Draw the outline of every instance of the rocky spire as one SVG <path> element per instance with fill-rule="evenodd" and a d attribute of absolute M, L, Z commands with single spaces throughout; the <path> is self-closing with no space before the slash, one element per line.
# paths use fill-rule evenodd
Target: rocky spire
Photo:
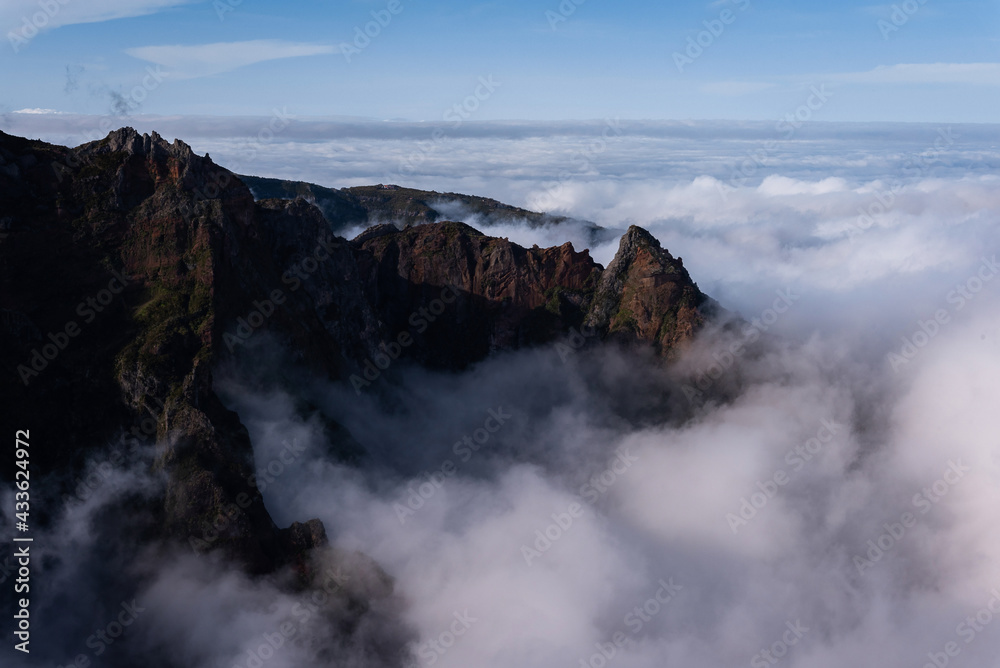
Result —
<path fill-rule="evenodd" d="M 633 224 L 622 237 L 618 252 L 601 276 L 586 322 L 590 326 L 595 328 L 603 335 L 622 340 L 652 342 L 662 354 L 668 352 L 685 339 L 689 338 L 705 318 L 700 309 L 708 300 L 692 280 L 679 259 L 674 257 L 647 231 Z"/>

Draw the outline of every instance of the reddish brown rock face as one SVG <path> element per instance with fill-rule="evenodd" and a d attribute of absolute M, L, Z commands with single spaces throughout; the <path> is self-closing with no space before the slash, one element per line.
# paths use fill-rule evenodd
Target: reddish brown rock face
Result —
<path fill-rule="evenodd" d="M 652 343 L 661 355 L 670 355 L 702 325 L 714 305 L 695 285 L 679 259 L 675 259 L 645 230 L 632 225 L 621 240 L 619 251 L 602 276 L 587 322 L 616 340 Z"/>
<path fill-rule="evenodd" d="M 547 249 L 525 249 L 504 239 L 491 238 L 466 225 L 447 221 L 399 230 L 387 225 L 371 228 L 353 241 L 367 297 L 390 331 L 406 331 L 408 316 L 437 297 L 443 287 L 455 287 L 459 301 L 442 314 L 415 347 L 420 361 L 443 366 L 461 366 L 494 351 L 547 342 L 582 324 L 594 327 L 600 336 L 627 343 L 652 344 L 660 354 L 668 356 L 693 335 L 714 305 L 698 289 L 679 260 L 672 257 L 649 233 L 634 226 L 623 236 L 618 254 L 606 270 L 592 260 L 587 250 L 576 252 L 570 243 Z"/>
<path fill-rule="evenodd" d="M 406 329 L 410 316 L 424 304 L 438 297 L 444 287 L 453 287 L 457 301 L 436 319 L 429 335 L 417 343 L 418 356 L 426 361 L 454 367 L 478 360 L 490 352 L 543 342 L 579 323 L 601 270 L 586 251 L 575 252 L 569 243 L 557 248 L 525 249 L 504 239 L 491 238 L 462 223 L 448 222 L 416 226 L 399 232 L 391 226 L 374 227 L 353 242 L 368 296 L 391 331 Z"/>

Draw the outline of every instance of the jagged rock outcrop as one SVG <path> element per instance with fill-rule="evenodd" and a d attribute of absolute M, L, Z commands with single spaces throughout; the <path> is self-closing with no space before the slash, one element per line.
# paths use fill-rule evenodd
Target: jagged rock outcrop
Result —
<path fill-rule="evenodd" d="M 569 243 L 551 249 L 525 249 L 505 239 L 491 238 L 462 223 L 448 222 L 399 229 L 388 224 L 371 228 L 352 241 L 368 298 L 390 332 L 412 331 L 413 322 L 426 323 L 418 308 L 437 298 L 445 286 L 454 286 L 456 301 L 434 317 L 412 344 L 414 358 L 434 366 L 459 367 L 482 358 L 493 351 L 543 343 L 582 326 L 594 329 L 600 338 L 626 343 L 649 343 L 662 355 L 669 355 L 692 336 L 718 306 L 698 289 L 679 259 L 675 259 L 647 232 L 633 225 L 622 238 L 618 253 L 606 270 L 592 260 L 587 249 L 577 253 Z"/>
<path fill-rule="evenodd" d="M 651 342 L 660 353 L 668 353 L 693 335 L 706 319 L 706 314 L 715 308 L 715 304 L 700 291 L 691 279 L 680 258 L 674 258 L 647 230 L 631 225 L 621 239 L 618 252 L 601 276 L 587 319 L 587 325 L 594 327 L 604 335 L 618 340 Z"/>
<path fill-rule="evenodd" d="M 342 234 L 351 227 L 391 224 L 406 227 L 450 220 L 473 220 L 475 225 L 485 227 L 501 224 L 525 224 L 531 227 L 563 224 L 571 220 L 567 217 L 515 207 L 490 198 L 447 192 L 426 191 L 389 184 L 383 184 L 336 189 L 305 182 L 241 175 L 240 179 L 246 183 L 258 199 L 278 198 L 283 199 L 301 198 L 317 206 L 326 218 L 335 234 Z M 574 221 L 590 232 L 592 240 L 596 240 L 604 231 L 599 225 L 588 221 Z"/>
<path fill-rule="evenodd" d="M 414 330 L 414 358 L 441 367 L 459 367 L 487 356 L 490 352 L 544 342 L 581 324 L 601 270 L 585 250 L 577 253 L 569 242 L 557 248 L 524 248 L 507 240 L 489 237 L 463 223 L 443 222 L 399 230 L 389 224 L 369 229 L 352 242 L 368 297 L 390 332 Z M 421 313 L 419 309 L 444 296 L 445 308 L 440 312 Z"/>
<path fill-rule="evenodd" d="M 5 376 L 0 395 L 9 416 L 31 416 L 46 446 L 33 462 L 40 473 L 74 470 L 121 426 L 152 417 L 160 448 L 155 466 L 167 478 L 165 493 L 151 503 L 151 528 L 162 539 L 197 543 L 206 549 L 220 549 L 258 573 L 292 562 L 302 567 L 308 550 L 327 541 L 319 522 L 276 528 L 252 479 L 252 448 L 246 429 L 213 391 L 212 370 L 220 361 L 250 353 L 265 331 L 280 341 L 298 365 L 343 382 L 404 333 L 410 336 L 409 360 L 438 368 L 459 368 L 497 351 L 548 342 L 586 325 L 604 339 L 652 345 L 665 356 L 693 335 L 712 306 L 681 265 L 646 231 L 631 227 L 607 270 L 570 245 L 527 249 L 452 221 L 398 228 L 390 224 L 371 228 L 350 242 L 332 234 L 330 217 L 303 199 L 257 199 L 238 177 L 182 143 L 124 128 L 102 140 L 71 149 L 0 134 L 0 256 L 0 361 Z M 340 426 L 328 419 L 328 433 L 353 455 L 358 449 Z M 351 194 L 370 209 L 381 195 L 373 189 Z M 0 473 L 9 474 L 11 460 L 3 460 Z M 483 199 L 486 209 L 504 207 Z"/>

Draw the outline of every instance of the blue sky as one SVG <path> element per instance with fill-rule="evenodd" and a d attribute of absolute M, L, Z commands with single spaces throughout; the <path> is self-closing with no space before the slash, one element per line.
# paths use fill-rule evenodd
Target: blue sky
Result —
<path fill-rule="evenodd" d="M 467 3 L 423 0 L 358 0 L 341 2 L 244 0 L 5 0 L 0 15 L 6 43 L 0 46 L 0 113 L 35 108 L 87 114 L 109 114 L 117 98 L 119 112 L 167 115 L 269 115 L 276 106 L 294 115 L 439 121 L 458 103 L 470 119 L 774 119 L 798 112 L 811 120 L 858 121 L 995 122 L 1000 100 L 1000 2 L 915 0 L 883 5 L 849 1 L 813 3 L 783 1 L 647 2 L 635 0 L 552 0 Z M 386 25 L 369 24 L 370 42 L 355 37 L 376 17 Z M 811 91 L 828 91 L 821 101 Z"/>

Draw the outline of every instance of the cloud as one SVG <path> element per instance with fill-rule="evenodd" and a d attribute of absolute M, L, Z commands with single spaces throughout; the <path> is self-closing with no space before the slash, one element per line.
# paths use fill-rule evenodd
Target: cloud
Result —
<path fill-rule="evenodd" d="M 926 85 L 961 84 L 983 86 L 1000 86 L 1000 63 L 916 63 L 912 64 L 883 65 L 867 71 L 809 75 L 809 79 L 835 84 L 874 85 L 900 85 L 909 84 Z M 779 84 L 773 82 L 753 81 L 721 81 L 704 83 L 699 86 L 699 92 L 711 95 L 726 96 L 743 96 L 774 88 Z M 791 82 L 794 78 L 782 77 L 784 81 Z M 800 75 L 793 80 L 802 80 Z"/>
<path fill-rule="evenodd" d="M 762 82 L 739 81 L 708 82 L 698 87 L 700 91 L 707 94 L 727 96 L 741 96 L 767 90 L 776 86 L 774 83 Z"/>
<path fill-rule="evenodd" d="M 44 614 L 52 636 L 46 643 L 31 646 L 30 659 L 8 647 L 0 649 L 4 667 L 17 668 L 74 664 L 74 657 L 97 658 L 107 666 L 133 666 L 148 663 L 151 656 L 162 657 L 164 666 L 210 667 L 255 664 L 262 641 L 273 650 L 266 665 L 273 668 L 318 668 L 329 665 L 322 657 L 334 654 L 348 666 L 394 667 L 385 657 L 402 646 L 409 632 L 395 622 L 398 601 L 369 585 L 382 576 L 369 560 L 334 551 L 314 556 L 312 564 L 324 574 L 339 573 L 342 579 L 321 578 L 319 583 L 334 595 L 321 599 L 296 593 L 278 577 L 249 578 L 239 569 L 199 556 L 184 543 L 153 551 L 134 540 L 137 523 L 156 521 L 146 516 L 149 502 L 163 492 L 164 476 L 151 474 L 155 446 L 123 437 L 119 443 L 96 449 L 72 487 L 60 489 L 55 481 L 42 479 L 32 490 L 53 499 L 51 524 L 37 531 L 31 553 L 45 580 L 30 589 L 32 610 Z M 12 584 L 13 547 L 0 546 L 0 583 Z M 15 488 L 0 482 L 0 500 L 13 504 Z M 359 614 L 342 594 L 369 601 L 367 609 Z M 0 515 L 0 530 L 13 531 L 12 519 Z M 122 623 L 121 610 L 129 610 L 130 621 Z M 0 612 L 12 614 L 5 600 Z M 287 637 L 276 635 L 285 626 Z M 105 626 L 110 634 L 98 637 Z"/>
<path fill-rule="evenodd" d="M 565 360 L 552 348 L 501 354 L 462 374 L 434 374 L 400 366 L 382 397 L 356 397 L 350 387 L 312 386 L 307 403 L 322 406 L 372 451 L 373 461 L 361 470 L 314 458 L 264 492 L 276 517 L 320 516 L 342 546 L 371 554 L 396 578 L 409 621 L 420 633 L 413 652 L 446 666 L 661 665 L 763 665 L 791 623 L 809 629 L 783 660 L 788 666 L 919 665 L 954 640 L 969 661 L 990 661 L 1000 647 L 997 635 L 955 626 L 990 603 L 1000 574 L 1000 544 L 992 528 L 1000 518 L 1000 452 L 991 438 L 991 406 L 1000 394 L 1000 296 L 992 250 L 1000 246 L 998 178 L 976 165 L 997 160 L 973 127 L 829 125 L 809 128 L 769 149 L 748 179 L 733 181 L 733 169 L 763 147 L 774 127 L 698 125 L 632 129 L 594 158 L 594 173 L 575 173 L 549 191 L 545 183 L 593 138 L 583 132 L 544 138 L 486 136 L 447 144 L 448 161 L 427 160 L 419 179 L 475 179 L 515 194 L 515 204 L 547 201 L 566 213 L 621 229 L 627 222 L 644 225 L 678 256 L 704 290 L 758 321 L 784 285 L 802 298 L 768 330 L 763 347 L 735 361 L 737 371 L 709 383 L 732 389 L 730 399 L 699 404 L 693 419 L 637 420 L 653 396 L 665 406 L 689 405 L 675 393 L 685 374 L 715 375 L 740 333 L 706 332 L 668 369 L 612 351 L 581 352 Z M 310 423 L 288 407 L 296 402 L 225 379 L 225 394 L 249 429 L 260 463 L 278 455 L 283 437 L 303 437 Z M 499 405 L 515 416 L 471 460 L 460 462 L 453 447 Z M 333 140 L 316 155 L 340 156 L 333 146 L 367 148 L 366 160 L 389 164 L 409 141 L 365 136 Z M 512 225 L 484 230 L 527 244 L 549 245 L 583 237 L 573 225 L 529 230 Z M 433 648 L 454 610 L 466 610 L 480 621 L 442 655 Z M 606 486 L 572 523 L 562 513 L 581 500 L 583 485 L 604 473 Z M 607 461 L 622 447 L 638 459 L 636 466 L 607 475 Z M 906 340 L 920 343 L 897 373 L 886 361 Z M 450 458 L 460 469 L 436 488 L 425 477 Z M 671 579 L 683 588 L 669 604 L 655 602 L 660 580 Z M 595 246 L 594 254 L 606 263 L 617 243 Z M 936 329 L 927 322 L 943 308 L 950 320 Z M 408 503 L 419 508 L 402 522 L 396 509 Z M 522 547 L 544 547 L 527 565 Z M 474 171 L 485 154 L 493 177 Z M 618 631 L 627 634 L 623 648 L 610 644 Z M 958 287 L 976 295 L 957 302 Z M 715 135 L 707 149 L 701 132 Z"/>
<path fill-rule="evenodd" d="M 196 0 L 89 0 L 85 2 L 79 2 L 75 0 L 54 0 L 50 3 L 45 3 L 52 9 L 46 10 L 35 0 L 5 0 L 0 7 L 0 24 L 8 30 L 17 30 L 23 27 L 26 21 L 36 29 L 47 30 L 63 26 L 84 23 L 93 23 L 152 14 L 169 8 L 194 2 Z"/>
<path fill-rule="evenodd" d="M 12 111 L 11 113 L 20 114 L 46 115 L 49 114 L 62 114 L 67 113 L 51 109 L 39 108 L 26 108 Z"/>
<path fill-rule="evenodd" d="M 986 86 L 1000 86 L 1000 63 L 918 63 L 916 64 L 899 64 L 888 66 L 880 66 L 868 71 L 824 75 L 825 80 L 836 82 L 860 84 L 962 84 Z"/>
<path fill-rule="evenodd" d="M 635 668 L 669 665 L 767 665 L 759 653 L 783 639 L 787 622 L 805 631 L 784 660 L 791 666 L 822 668 L 875 662 L 888 668 L 915 666 L 956 637 L 956 624 L 990 602 L 1000 571 L 1000 544 L 992 529 L 998 518 L 1000 468 L 990 410 L 1000 390 L 1000 346 L 979 336 L 1000 326 L 994 299 L 940 332 L 903 375 L 864 363 L 864 350 L 824 334 L 768 346 L 740 360 L 738 389 L 731 401 L 705 404 L 692 420 L 636 420 L 634 413 L 651 395 L 682 402 L 670 371 L 610 350 L 578 353 L 565 361 L 553 348 L 502 354 L 461 375 L 399 369 L 385 398 L 356 397 L 350 387 L 296 383 L 296 389 L 348 427 L 373 455 L 360 470 L 323 459 L 321 429 L 294 411 L 295 398 L 248 388 L 227 376 L 220 384 L 249 430 L 259 465 L 278 456 L 284 437 L 305 440 L 311 453 L 265 489 L 268 505 L 278 518 L 318 515 L 342 547 L 374 556 L 396 580 L 408 622 L 420 632 L 412 651 L 439 666 L 605 665 L 598 654 L 615 652 L 615 664 Z M 694 370 L 709 368 L 739 335 L 706 334 L 678 362 Z M 496 409 L 513 416 L 467 460 L 454 449 Z M 961 648 L 968 657 L 992 658 L 1000 646 L 996 634 L 983 633 Z M 467 633 L 439 642 L 457 610 L 477 620 Z M 458 471 L 433 485 L 428 477 L 448 460 Z M 655 601 L 664 581 L 681 587 L 669 603 Z M 854 305 L 825 303 L 844 318 Z M 611 640 L 621 631 L 629 641 L 615 649 Z M 869 295 L 879 305 L 895 298 L 889 294 Z M 878 317 L 863 327 L 881 327 Z M 584 509 L 570 517 L 572 503 Z"/>
<path fill-rule="evenodd" d="M 295 440 L 307 448 L 262 490 L 277 524 L 319 516 L 339 549 L 371 554 L 395 581 L 403 620 L 419 634 L 410 649 L 434 666 L 698 666 L 769 665 L 760 650 L 780 652 L 789 668 L 832 668 L 845 665 L 920 666 L 954 642 L 967 665 L 991 665 L 1000 649 L 990 605 L 1000 578 L 1000 463 L 994 406 L 1000 393 L 1000 284 L 993 254 L 1000 245 L 999 153 L 990 148 L 995 126 L 809 124 L 789 140 L 770 124 L 633 124 L 591 158 L 591 170 L 576 170 L 573 158 L 600 137 L 600 125 L 471 124 L 428 155 L 412 178 L 414 185 L 495 196 L 519 204 L 548 201 L 561 211 L 618 229 L 631 222 L 647 226 L 707 291 L 747 317 L 760 319 L 780 287 L 801 296 L 738 361 L 726 357 L 745 332 L 706 331 L 668 367 L 613 349 L 582 349 L 567 358 L 551 347 L 500 354 L 461 373 L 431 373 L 398 363 L 377 396 L 280 369 L 288 385 L 275 387 L 259 354 L 250 384 L 230 369 L 215 374 L 216 387 L 247 426 L 261 470 Z M 162 647 L 192 666 L 246 665 L 249 652 L 291 615 L 298 597 L 185 557 L 164 561 L 135 595 L 150 609 L 133 665 Z M 376 181 L 433 130 L 425 126 L 302 122 L 259 148 L 248 169 L 335 185 Z M 101 543 L 112 530 L 102 518 L 97 537 L 71 511 L 40 544 L 62 560 L 41 578 L 63 610 L 84 609 L 101 595 L 81 593 L 100 564 L 76 543 Z M 237 118 L 182 133 L 186 119 L 170 127 L 224 164 L 263 121 Z M 348 428 L 371 455 L 361 468 L 330 460 L 323 422 L 302 406 L 316 407 Z M 487 230 L 530 245 L 585 238 L 574 225 L 528 230 L 511 225 Z M 454 449 L 496 410 L 512 417 L 466 460 Z M 84 647 L 93 621 L 66 612 L 77 627 L 49 658 L 60 664 Z M 687 401 L 679 389 L 693 375 L 729 393 L 703 403 Z M 267 666 L 311 665 L 290 645 Z M 458 467 L 437 486 L 426 477 L 448 460 Z M 807 631 L 791 649 L 783 644 L 789 624 Z M 672 600 L 662 604 L 662 579 L 682 587 Z M 608 466 L 620 449 L 638 459 L 630 466 Z M 886 360 L 911 346 L 898 373 Z M 100 503 L 122 508 L 110 486 Z M 17 122 L 54 123 L 50 118 L 21 115 Z M 616 244 L 593 248 L 605 263 Z M 527 564 L 522 547 L 545 548 Z M 417 508 L 402 522 L 396 506 Z M 328 638 L 322 626 L 306 638 Z M 164 120 L 138 119 L 162 130 Z M 122 598 L 103 594 L 111 608 Z"/>
<path fill-rule="evenodd" d="M 280 40 L 252 40 L 239 42 L 227 42 L 198 45 L 171 45 L 136 47 L 125 50 L 129 55 L 165 67 L 168 76 L 181 79 L 202 77 L 226 72 L 259 62 L 289 58 L 336 53 L 336 47 L 330 45 L 288 42 Z"/>

